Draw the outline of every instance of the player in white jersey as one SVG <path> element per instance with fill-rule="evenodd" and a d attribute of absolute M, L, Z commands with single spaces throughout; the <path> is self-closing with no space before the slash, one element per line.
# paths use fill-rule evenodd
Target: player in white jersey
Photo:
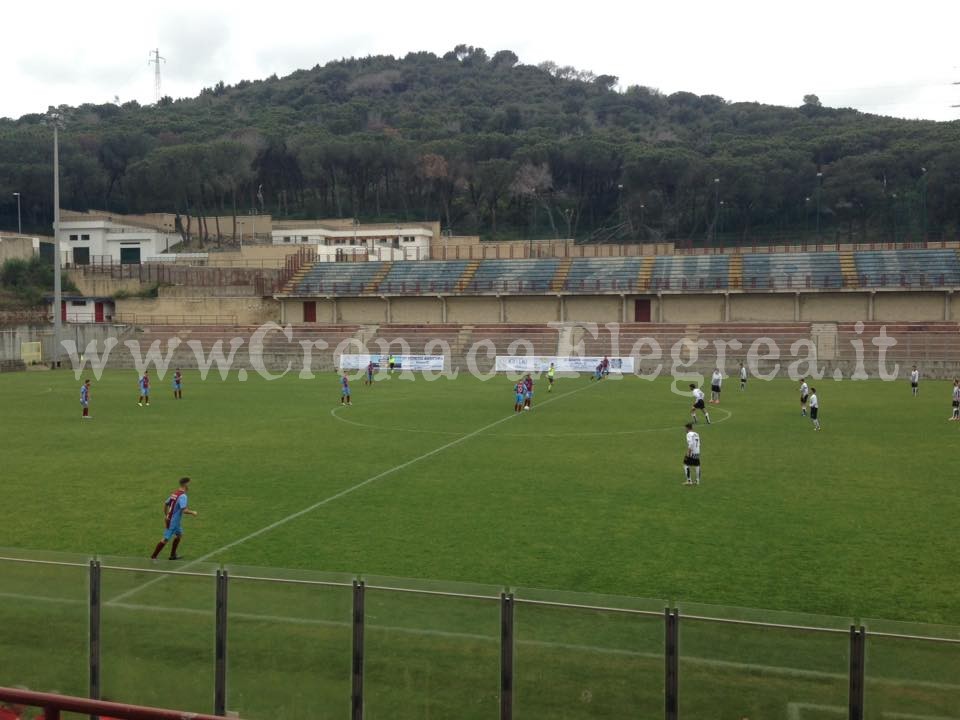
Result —
<path fill-rule="evenodd" d="M 740 391 L 744 391 L 746 387 L 747 379 L 747 369 L 741 361 L 739 371 Z"/>
<path fill-rule="evenodd" d="M 919 372 L 916 365 L 914 365 L 910 374 L 910 379 L 912 394 L 915 398 L 919 393 Z"/>
<path fill-rule="evenodd" d="M 719 404 L 720 398 L 722 379 L 722 374 L 718 368 L 715 368 L 712 374 L 711 381 L 711 397 L 710 404 Z"/>
<path fill-rule="evenodd" d="M 960 420 L 960 379 L 955 379 L 952 394 L 952 416 L 949 420 Z"/>
<path fill-rule="evenodd" d="M 810 391 L 809 387 L 804 378 L 801 378 L 800 395 L 801 415 L 802 417 L 807 415 L 807 408 Z"/>
<path fill-rule="evenodd" d="M 809 397 L 810 417 L 813 423 L 813 427 L 817 431 L 821 430 L 820 422 L 818 417 L 819 411 L 819 400 L 815 388 L 811 388 Z"/>
<path fill-rule="evenodd" d="M 693 419 L 693 423 L 697 423 L 698 421 L 696 413 L 700 409 L 703 413 L 707 424 L 711 424 L 710 416 L 705 407 L 705 395 L 702 390 L 699 389 L 696 384 L 691 383 L 689 386 L 694 400 L 691 410 L 691 415 Z"/>
<path fill-rule="evenodd" d="M 694 431 L 692 422 L 685 425 L 686 431 L 686 449 L 683 462 L 685 477 L 685 485 L 699 485 L 701 480 L 700 441 L 700 437 L 698 433 Z M 691 477 L 691 467 L 696 469 L 695 482 Z"/>

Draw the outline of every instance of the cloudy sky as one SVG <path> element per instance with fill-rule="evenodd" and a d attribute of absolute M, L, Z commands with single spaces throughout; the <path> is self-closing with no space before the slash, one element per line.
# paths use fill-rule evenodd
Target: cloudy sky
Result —
<path fill-rule="evenodd" d="M 619 77 L 621 87 L 639 83 L 669 93 L 681 90 L 721 96 L 729 100 L 800 106 L 804 94 L 816 93 L 824 104 L 901 117 L 946 120 L 959 119 L 960 82 L 959 0 L 868 1 L 700 0 L 598 2 L 495 0 L 472 3 L 365 0 L 346 3 L 245 2 L 167 0 L 159 3 L 57 1 L 4 3 L 0 39 L 0 117 L 45 111 L 48 105 L 136 101 L 153 102 L 154 75 L 147 56 L 156 47 L 167 61 L 161 65 L 163 94 L 179 97 L 195 96 L 203 86 L 281 75 L 343 57 L 428 50 L 440 55 L 460 43 L 483 47 L 490 53 L 510 48 L 528 65 L 548 60 Z"/>

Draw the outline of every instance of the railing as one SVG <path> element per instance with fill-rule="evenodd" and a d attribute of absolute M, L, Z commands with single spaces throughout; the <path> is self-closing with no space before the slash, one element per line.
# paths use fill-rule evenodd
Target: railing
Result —
<path fill-rule="evenodd" d="M 136 280 L 142 283 L 150 283 L 209 287 L 233 285 L 254 285 L 266 290 L 265 294 L 273 294 L 281 270 L 259 267 L 244 268 L 230 267 L 209 267 L 163 263 L 124 264 L 111 261 L 91 262 L 91 264 L 75 266 L 71 269 L 85 276 L 108 277 L 112 279 L 127 279 Z"/>
<path fill-rule="evenodd" d="M 152 315 L 133 313 L 115 313 L 113 317 L 113 323 L 139 325 L 182 325 L 186 326 L 199 325 L 237 325 L 237 318 L 236 314 L 219 315 L 168 315 L 164 314 Z"/>
<path fill-rule="evenodd" d="M 473 280 L 461 286 L 457 280 L 389 281 L 381 282 L 374 292 L 369 290 L 369 280 L 304 282 L 293 289 L 294 295 L 305 296 L 417 295 L 536 294 L 572 293 L 627 294 L 658 292 L 719 292 L 733 290 L 764 292 L 791 290 L 825 290 L 849 288 L 930 289 L 960 287 L 960 278 L 943 273 L 901 273 L 858 275 L 854 281 L 844 277 L 839 270 L 834 272 L 816 273 L 791 273 L 764 275 L 745 275 L 739 285 L 730 282 L 726 275 L 701 277 L 667 276 L 654 277 L 644 283 L 634 279 L 569 278 L 560 289 L 553 288 L 551 279 L 537 279 Z"/>
<path fill-rule="evenodd" d="M 102 720 L 186 720 L 221 720 L 218 716 L 192 713 L 186 714 L 180 711 L 159 709 L 133 705 L 93 700 L 52 693 L 43 693 L 15 688 L 0 687 L 0 703 L 5 703 L 9 707 L 35 707 L 43 709 L 43 720 L 60 720 L 62 712 L 80 713 L 98 717 Z"/>
<path fill-rule="evenodd" d="M 585 594 L 205 564 L 153 565 L 145 561 L 3 551 L 0 555 L 0 635 L 6 662 L 0 665 L 0 682 L 143 705 L 211 709 L 218 716 L 232 711 L 252 720 L 282 717 L 493 717 L 740 718 L 863 718 L 866 707 L 875 718 L 956 717 L 960 702 L 960 628 L 729 608 Z"/>

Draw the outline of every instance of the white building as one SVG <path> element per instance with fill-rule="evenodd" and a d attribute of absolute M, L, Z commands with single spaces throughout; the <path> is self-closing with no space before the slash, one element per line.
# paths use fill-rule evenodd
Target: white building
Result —
<path fill-rule="evenodd" d="M 137 264 L 166 252 L 181 241 L 180 235 L 157 228 L 105 214 L 88 213 L 84 214 L 62 211 L 58 237 L 62 248 L 67 248 L 66 252 L 62 251 L 62 263 L 69 265 L 84 265 L 95 263 Z"/>
<path fill-rule="evenodd" d="M 350 255 L 366 255 L 368 260 L 430 260 L 431 241 L 435 231 L 428 225 L 413 224 L 339 225 L 320 223 L 309 227 L 307 223 L 297 223 L 271 231 L 272 245 L 311 245 L 316 247 L 319 260 L 333 260 Z"/>
<path fill-rule="evenodd" d="M 61 321 L 67 323 L 109 323 L 113 321 L 115 316 L 115 300 L 110 297 L 89 297 L 73 295 L 61 295 Z M 53 321 L 54 301 L 53 297 L 47 297 L 49 319 Z"/>

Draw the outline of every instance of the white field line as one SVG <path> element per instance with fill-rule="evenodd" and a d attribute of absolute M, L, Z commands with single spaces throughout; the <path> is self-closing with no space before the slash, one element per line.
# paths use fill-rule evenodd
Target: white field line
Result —
<path fill-rule="evenodd" d="M 258 537 L 354 492 L 370 484 L 462 443 L 490 429 L 498 426 L 514 418 L 518 413 L 511 414 L 407 461 L 376 474 L 305 508 L 280 519 L 202 556 L 178 568 L 182 570 L 205 561 L 230 549 Z M 121 602 L 141 591 L 163 580 L 167 576 L 161 575 L 122 593 L 104 604 L 108 606 Z M 580 392 L 595 385 L 586 385 L 540 403 L 538 407 L 542 407 L 550 403 Z"/>
<path fill-rule="evenodd" d="M 847 674 L 689 656 L 681 653 L 680 662 L 701 666 L 814 680 L 847 680 Z M 517 646 L 535 647 L 593 653 L 601 655 L 657 660 L 663 660 L 663 653 L 637 651 L 626 649 L 547 641 L 517 639 Z M 365 624 L 368 629 L 419 636 L 499 643 L 499 636 L 471 633 L 399 626 L 381 625 L 369 621 L 369 615 Z M 330 627 L 347 629 L 353 626 L 349 621 L 342 621 L 236 612 L 229 612 L 229 618 L 292 625 Z M 214 609 L 207 610 L 114 602 L 111 607 L 137 612 L 185 614 L 213 618 Z M 960 685 L 907 679 L 872 677 L 867 681 L 895 686 L 929 688 L 939 690 L 960 691 Z M 0 597 L 35 602 L 86 605 L 86 601 L 11 593 L 0 593 Z M 788 703 L 788 717 L 792 720 L 801 720 L 799 712 L 803 709 L 833 711 L 833 707 L 801 703 Z M 885 713 L 884 716 L 903 720 L 958 720 L 954 718 Z"/>

